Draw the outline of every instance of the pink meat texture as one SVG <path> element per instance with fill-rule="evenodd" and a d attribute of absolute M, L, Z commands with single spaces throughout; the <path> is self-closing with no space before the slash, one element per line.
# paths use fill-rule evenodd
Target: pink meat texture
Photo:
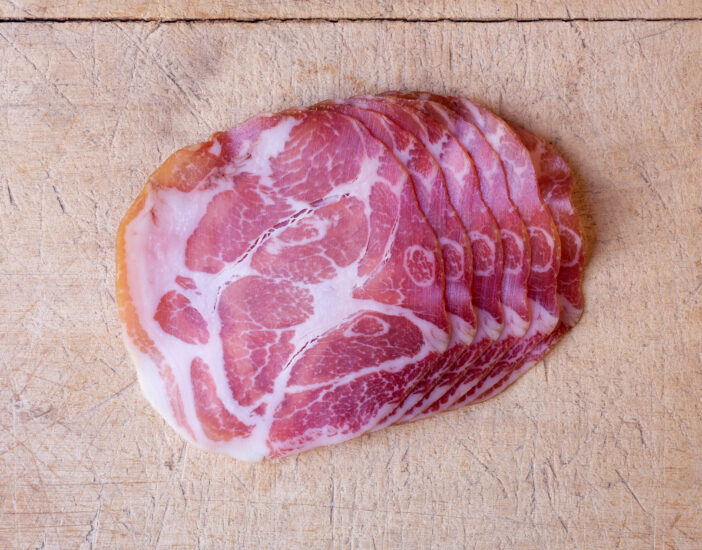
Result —
<path fill-rule="evenodd" d="M 511 124 L 469 99 L 414 92 L 389 92 L 375 96 L 359 96 L 255 117 L 200 144 L 176 151 L 153 173 L 119 225 L 116 246 L 117 299 L 126 344 L 146 398 L 174 429 L 193 444 L 250 462 L 281 457 L 340 442 L 384 428 L 489 399 L 504 390 L 546 354 L 576 324 L 583 311 L 582 281 L 585 242 L 572 199 L 572 174 L 564 161 L 546 141 Z"/>
<path fill-rule="evenodd" d="M 463 358 L 468 362 L 479 356 L 498 337 L 503 327 L 503 315 L 500 297 L 500 281 L 502 273 L 502 253 L 498 226 L 483 200 L 476 171 L 472 159 L 458 141 L 447 129 L 419 111 L 405 106 L 389 99 L 381 100 L 371 97 L 356 97 L 347 101 L 352 104 L 381 113 L 406 130 L 413 133 L 440 163 L 449 197 L 457 209 L 469 235 L 474 267 L 473 272 L 472 298 L 478 321 L 478 330 L 472 341 L 465 341 L 455 334 L 441 362 L 429 371 L 400 406 L 374 429 L 379 429 L 412 413 L 416 406 L 434 386 L 437 379 L 453 365 Z"/>

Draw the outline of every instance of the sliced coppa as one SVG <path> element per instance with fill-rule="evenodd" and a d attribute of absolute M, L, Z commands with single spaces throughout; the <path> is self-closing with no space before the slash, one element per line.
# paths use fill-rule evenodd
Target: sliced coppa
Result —
<path fill-rule="evenodd" d="M 556 288 L 560 259 L 560 242 L 554 221 L 541 196 L 533 163 L 530 154 L 517 135 L 506 122 L 483 107 L 467 99 L 455 97 L 448 99 L 451 105 L 461 116 L 475 125 L 500 156 L 505 170 L 511 199 L 528 229 L 531 255 L 530 270 L 527 286 L 529 304 L 531 312 L 531 321 L 524 335 L 486 370 L 487 374 L 466 392 L 459 388 L 449 391 L 441 402 L 441 410 L 460 407 L 475 400 L 478 395 L 502 378 L 517 361 L 556 327 L 559 313 Z"/>
<path fill-rule="evenodd" d="M 475 125 L 460 116 L 443 97 L 427 94 L 389 92 L 392 97 L 401 98 L 445 126 L 453 133 L 473 159 L 480 183 L 483 198 L 499 225 L 504 261 L 501 288 L 502 303 L 505 315 L 505 325 L 498 339 L 470 364 L 464 360 L 455 363 L 445 374 L 435 387 L 415 409 L 414 414 L 405 415 L 407 420 L 427 416 L 441 409 L 441 399 L 451 388 L 456 387 L 455 392 L 465 393 L 478 383 L 496 358 L 500 357 L 523 336 L 530 322 L 530 315 L 527 299 L 527 281 L 529 274 L 530 254 L 529 237 L 526 227 L 510 199 L 505 173 L 500 158 Z"/>
<path fill-rule="evenodd" d="M 467 343 L 453 339 L 440 367 L 431 369 L 412 392 L 413 399 L 426 396 L 449 369 L 459 361 L 470 364 L 486 350 L 499 336 L 504 325 L 504 318 L 501 300 L 502 248 L 499 229 L 493 217 L 483 200 L 476 170 L 470 157 L 453 134 L 445 127 L 415 108 L 389 97 L 353 97 L 348 102 L 363 108 L 383 114 L 405 130 L 413 134 L 430 152 L 441 166 L 450 199 L 468 231 L 473 255 L 473 271 L 472 300 L 478 319 L 478 330 L 472 342 Z M 407 402 L 392 416 L 392 420 L 403 420 L 410 409 L 415 408 L 416 403 Z"/>
<path fill-rule="evenodd" d="M 493 385 L 478 395 L 474 402 L 482 402 L 496 395 L 508 387 L 542 358 L 577 322 L 582 314 L 584 303 L 581 287 L 584 264 L 584 244 L 582 226 L 572 201 L 572 174 L 562 157 L 543 139 L 515 125 L 514 129 L 530 153 L 535 167 L 541 194 L 553 217 L 559 234 L 561 246 L 561 258 L 557 281 L 557 288 L 560 317 L 556 328 L 513 365 L 512 369 Z"/>
<path fill-rule="evenodd" d="M 449 344 L 450 328 L 444 299 L 445 281 L 439 244 L 417 204 L 409 176 L 391 153 L 354 118 L 328 111 L 299 111 L 256 117 L 205 143 L 176 152 L 154 173 L 120 225 L 117 238 L 117 297 L 128 347 L 137 366 L 141 386 L 151 403 L 177 431 L 198 445 L 248 460 L 279 456 L 349 439 L 366 431 L 395 408 Z"/>
<path fill-rule="evenodd" d="M 471 299 L 472 269 L 471 249 L 468 234 L 450 201 L 441 168 L 423 144 L 412 134 L 402 129 L 385 115 L 346 103 L 327 101 L 318 107 L 342 112 L 359 120 L 404 164 L 410 174 L 420 206 L 438 237 L 443 255 L 446 278 L 446 301 L 452 328 L 452 339 L 465 345 L 472 341 L 476 333 L 477 322 Z M 412 389 L 400 407 L 377 425 L 377 429 L 392 422 L 414 406 L 423 397 L 428 376 Z"/>

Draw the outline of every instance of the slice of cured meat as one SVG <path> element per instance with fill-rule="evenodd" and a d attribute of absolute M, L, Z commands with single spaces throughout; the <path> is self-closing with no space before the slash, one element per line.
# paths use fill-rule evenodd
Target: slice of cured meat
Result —
<path fill-rule="evenodd" d="M 447 99 L 449 105 L 464 118 L 476 126 L 501 158 L 506 175 L 511 199 L 528 229 L 531 255 L 530 270 L 527 286 L 527 292 L 531 316 L 531 322 L 525 334 L 513 346 L 486 368 L 482 368 L 485 373 L 478 383 L 470 383 L 466 392 L 460 383 L 444 395 L 442 399 L 429 409 L 424 411 L 425 415 L 470 403 L 486 388 L 490 387 L 504 376 L 518 360 L 555 328 L 558 321 L 558 308 L 556 282 L 560 260 L 560 240 L 553 220 L 541 197 L 534 166 L 530 154 L 512 128 L 503 120 L 483 107 L 465 98 L 453 97 Z"/>
<path fill-rule="evenodd" d="M 422 416 L 422 410 L 428 410 L 452 388 L 461 384 L 457 391 L 465 393 L 480 381 L 488 368 L 524 335 L 530 322 L 530 315 L 527 299 L 527 281 L 529 274 L 530 254 L 529 237 L 526 227 L 510 199 L 505 172 L 500 158 L 475 125 L 458 115 L 443 97 L 427 94 L 400 94 L 390 92 L 391 97 L 401 98 L 445 126 L 455 135 L 474 161 L 484 200 L 496 219 L 500 229 L 504 262 L 501 286 L 502 303 L 505 314 L 505 325 L 498 339 L 479 357 L 471 364 L 459 360 L 448 369 L 429 394 L 411 411 L 406 414 L 404 420 L 409 420 L 415 415 Z"/>
<path fill-rule="evenodd" d="M 326 101 L 317 107 L 338 111 L 358 119 L 390 150 L 407 169 L 412 179 L 420 206 L 439 239 L 444 260 L 447 308 L 452 327 L 452 338 L 463 345 L 471 342 L 476 334 L 477 322 L 471 299 L 472 267 L 471 246 L 467 231 L 450 202 L 441 167 L 421 142 L 412 134 L 404 130 L 385 115 L 344 102 Z M 424 393 L 424 389 L 416 388 L 405 400 L 402 408 L 411 408 Z M 384 425 L 400 414 L 399 410 L 391 417 L 378 425 Z"/>
<path fill-rule="evenodd" d="M 552 215 L 558 230 L 561 246 L 561 259 L 557 282 L 557 286 L 560 317 L 556 328 L 513 365 L 512 369 L 494 384 L 478 395 L 474 402 L 483 402 L 504 390 L 536 363 L 556 344 L 558 340 L 576 324 L 582 314 L 584 303 L 581 289 L 584 260 L 583 234 L 580 220 L 575 209 L 571 198 L 572 186 L 572 174 L 562 157 L 543 139 L 515 125 L 514 129 L 530 153 L 535 167 L 542 196 Z"/>
<path fill-rule="evenodd" d="M 482 198 L 479 181 L 472 160 L 453 134 L 445 127 L 415 108 L 386 97 L 380 98 L 367 96 L 350 98 L 347 102 L 362 108 L 383 114 L 403 129 L 413 134 L 429 151 L 441 166 L 450 199 L 468 231 L 472 250 L 473 268 L 472 300 L 478 319 L 478 330 L 472 342 L 465 342 L 453 337 L 443 358 L 412 390 L 403 404 L 381 424 L 377 428 L 399 420 L 430 392 L 448 369 L 459 360 L 472 364 L 499 336 L 505 323 L 501 301 L 502 249 L 499 228 Z"/>
<path fill-rule="evenodd" d="M 152 405 L 180 434 L 197 445 L 249 461 L 279 457 L 353 438 L 397 422 L 405 422 L 490 398 L 504 390 L 535 363 L 577 322 L 582 312 L 583 233 L 571 199 L 571 173 L 563 160 L 547 142 L 507 123 L 469 100 L 411 92 L 388 92 L 379 96 L 361 96 L 255 117 L 203 143 L 175 152 L 152 176 L 123 219 L 117 235 L 117 299 L 126 339 L 142 388 Z"/>
<path fill-rule="evenodd" d="M 256 117 L 202 144 L 176 152 L 153 175 L 123 220 L 117 236 L 117 296 L 128 347 L 137 365 L 141 386 L 151 403 L 180 433 L 201 446 L 249 460 L 280 456 L 348 439 L 368 430 L 400 404 L 449 344 L 450 330 L 444 298 L 444 271 L 438 241 L 419 208 L 409 176 L 392 154 L 355 119 L 336 112 L 309 110 Z"/>

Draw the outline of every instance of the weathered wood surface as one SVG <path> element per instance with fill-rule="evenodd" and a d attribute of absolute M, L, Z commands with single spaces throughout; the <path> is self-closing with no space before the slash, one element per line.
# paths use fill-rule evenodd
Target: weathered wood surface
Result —
<path fill-rule="evenodd" d="M 0 24 L 0 139 L 4 153 L 0 168 L 0 548 L 371 548 L 394 549 L 485 548 L 698 548 L 702 542 L 702 243 L 702 101 L 702 22 L 663 22 L 486 24 L 320 23 L 73 24 Z M 468 94 L 554 142 L 577 172 L 576 198 L 592 244 L 585 286 L 587 309 L 581 322 L 548 358 L 505 394 L 485 404 L 288 459 L 253 466 L 186 446 L 145 403 L 122 345 L 113 292 L 113 238 L 120 218 L 152 170 L 171 152 L 259 112 L 390 88 L 413 88 Z"/>
<path fill-rule="evenodd" d="M 167 0 L 163 1 L 143 0 L 72 0 L 68 2 L 51 0 L 0 0 L 0 18 L 60 18 L 201 19 L 224 18 L 240 20 L 303 18 L 355 18 L 359 19 L 386 18 L 414 20 L 431 19 L 464 19 L 475 20 L 561 18 L 620 19 L 643 18 L 681 18 L 702 17 L 702 4 L 697 0 L 484 0 L 470 1 L 444 0 L 360 0 L 356 1 L 336 0 L 225 0 L 214 2 L 207 0 Z"/>

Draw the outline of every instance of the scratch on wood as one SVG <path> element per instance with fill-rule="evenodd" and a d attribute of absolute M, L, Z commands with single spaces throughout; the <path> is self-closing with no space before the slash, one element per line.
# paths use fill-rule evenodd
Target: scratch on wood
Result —
<path fill-rule="evenodd" d="M 162 516 L 154 547 L 155 548 L 159 548 L 160 540 L 168 511 L 170 504 L 170 497 L 166 503 L 163 515 Z"/>
<path fill-rule="evenodd" d="M 640 42 L 649 38 L 660 36 L 668 32 L 673 29 L 683 21 L 673 21 L 671 25 L 667 28 L 661 31 L 660 31 L 642 36 L 638 36 L 631 40 L 623 42 L 623 44 L 633 43 L 636 42 L 640 47 Z"/>
<path fill-rule="evenodd" d="M 647 443 L 644 434 L 643 427 L 639 419 L 635 419 L 632 421 L 622 421 L 626 424 L 629 424 L 635 426 L 638 431 L 639 432 L 642 445 L 647 448 Z"/>
<path fill-rule="evenodd" d="M 332 468 L 330 480 L 330 487 L 331 497 L 329 511 L 329 520 L 331 532 L 331 542 L 333 547 L 335 536 L 335 519 L 334 515 L 335 509 L 335 468 L 332 464 Z"/>
<path fill-rule="evenodd" d="M 65 215 L 67 213 L 65 205 L 56 186 L 57 185 L 51 185 L 53 190 L 56 195 L 57 200 L 62 211 Z"/>
<path fill-rule="evenodd" d="M 559 514 L 558 518 L 562 526 L 566 533 L 568 533 L 568 529 L 567 524 L 561 516 Z"/>
<path fill-rule="evenodd" d="M 470 454 L 472 458 L 482 466 L 484 470 L 487 474 L 498 482 L 505 498 L 508 498 L 508 494 L 505 486 L 502 480 L 494 473 L 490 467 L 486 464 L 474 453 L 468 448 L 465 444 L 461 443 L 461 446 Z"/>
<path fill-rule="evenodd" d="M 646 509 L 642 504 L 637 496 L 631 487 L 624 478 L 617 468 L 616 472 L 622 483 L 644 513 L 648 515 L 650 513 Z"/>
<path fill-rule="evenodd" d="M 12 206 L 19 208 L 19 207 L 14 197 L 10 186 L 9 183 L 6 184 L 7 188 L 8 196 L 11 207 Z"/>
<path fill-rule="evenodd" d="M 90 523 L 90 528 L 88 532 L 85 536 L 85 541 L 89 543 L 91 550 L 97 547 L 98 536 L 100 527 L 100 516 L 102 509 L 102 495 L 104 487 L 103 484 L 100 488 L 97 500 L 98 504 L 97 510 L 95 514 Z"/>
<path fill-rule="evenodd" d="M 152 54 L 140 44 L 117 23 L 116 26 L 133 45 L 143 54 L 146 59 L 151 61 L 174 86 L 181 96 L 181 102 L 193 116 L 196 119 L 203 125 L 208 126 L 207 122 L 203 119 L 198 111 L 193 104 L 189 94 L 182 86 L 174 75 L 159 61 L 158 57 Z"/>
<path fill-rule="evenodd" d="M 34 62 L 9 39 L 5 35 L 0 32 L 0 37 L 7 42 L 8 45 L 31 66 L 34 71 L 40 76 L 47 85 L 54 90 L 54 93 L 66 103 L 74 113 L 77 111 L 75 104 L 61 91 L 55 81 L 48 77 L 45 70 L 40 69 Z"/>
<path fill-rule="evenodd" d="M 234 478 L 243 488 L 248 490 L 248 488 L 246 485 L 235 472 L 232 472 L 232 475 Z"/>
<path fill-rule="evenodd" d="M 702 287 L 702 283 L 700 283 L 691 291 L 689 293 L 685 300 L 685 303 L 687 303 L 696 296 L 696 295 L 700 290 Z"/>
<path fill-rule="evenodd" d="M 549 370 L 549 366 L 548 361 L 545 357 L 542 361 L 544 365 L 544 369 L 545 381 L 547 384 L 549 381 L 549 376 L 548 378 Z"/>
<path fill-rule="evenodd" d="M 124 393 L 130 389 L 136 384 L 136 379 L 119 390 L 84 412 L 74 419 L 72 420 L 80 419 L 86 415 L 91 413 L 100 408 L 106 404 L 118 398 Z"/>
<path fill-rule="evenodd" d="M 651 192 L 653 193 L 663 206 L 666 211 L 669 210 L 668 206 L 666 202 L 655 186 L 652 182 L 648 173 L 644 167 L 641 164 L 639 167 L 639 172 L 642 178 Z"/>

